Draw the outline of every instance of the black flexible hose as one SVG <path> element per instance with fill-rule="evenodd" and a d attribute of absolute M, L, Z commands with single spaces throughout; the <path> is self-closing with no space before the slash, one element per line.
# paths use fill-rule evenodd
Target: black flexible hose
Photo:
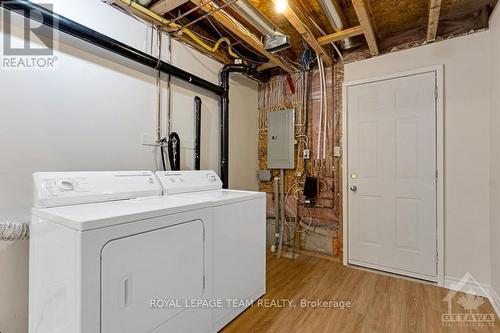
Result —
<path fill-rule="evenodd" d="M 169 137 L 168 142 L 168 153 L 170 165 L 172 171 L 176 171 L 180 170 L 180 140 L 179 136 L 176 132 L 172 132 Z"/>

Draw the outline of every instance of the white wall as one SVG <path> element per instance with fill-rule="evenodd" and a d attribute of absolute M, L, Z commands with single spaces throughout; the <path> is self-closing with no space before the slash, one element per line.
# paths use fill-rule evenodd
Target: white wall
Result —
<path fill-rule="evenodd" d="M 489 148 L 490 144 L 489 127 L 490 97 L 489 80 L 490 69 L 489 36 L 487 31 L 457 38 L 349 64 L 345 66 L 345 81 L 349 81 L 367 78 L 440 64 L 445 66 L 445 204 L 445 275 L 451 278 L 460 278 L 469 271 L 479 281 L 489 285 L 491 277 L 490 263 L 489 206 L 489 179 L 490 169 Z"/>
<path fill-rule="evenodd" d="M 490 189 L 491 247 L 491 255 L 492 273 L 491 284 L 496 293 L 497 297 L 498 306 L 500 306 L 500 270 L 500 66 L 499 62 L 500 56 L 500 10 L 498 6 L 490 20 L 490 40 L 492 52 L 491 59 L 491 108 L 490 137 L 491 165 L 490 172 L 491 176 Z"/>
<path fill-rule="evenodd" d="M 0 220 L 28 221 L 31 202 L 31 173 L 35 171 L 157 169 L 159 157 L 155 149 L 141 145 L 142 134 L 155 135 L 156 80 L 150 73 L 139 71 L 88 52 L 88 45 L 83 50 L 62 43 L 58 52 L 58 68 L 51 71 L 1 71 L 0 83 Z M 237 188 L 256 189 L 257 151 L 257 84 L 249 79 L 239 78 L 231 82 L 232 139 L 238 138 L 238 147 L 231 146 L 232 157 L 230 161 L 231 187 Z M 27 242 L 0 242 L 0 333 L 27 333 Z M 110 7 L 99 0 L 53 0 L 54 11 L 144 51 L 149 49 L 149 29 L 142 24 Z M 193 104 L 194 93 L 187 85 L 176 82 L 173 88 L 173 127 L 183 139 L 183 167 L 192 166 L 193 130 L 194 123 Z M 219 137 L 218 132 L 218 101 L 214 96 L 198 89 L 195 93 L 203 99 L 202 167 L 218 170 Z M 173 63 L 217 84 L 220 64 L 178 43 L 173 44 Z M 22 32 L 17 29 L 14 33 L 19 38 Z"/>

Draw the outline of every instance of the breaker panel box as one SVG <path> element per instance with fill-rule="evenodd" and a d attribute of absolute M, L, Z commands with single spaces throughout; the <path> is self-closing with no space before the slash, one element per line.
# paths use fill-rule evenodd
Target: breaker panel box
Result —
<path fill-rule="evenodd" d="M 273 169 L 294 169 L 295 167 L 294 163 L 295 129 L 295 110 L 291 109 L 286 110 L 274 111 L 268 113 L 268 143 L 267 148 L 268 164 L 268 168 Z"/>

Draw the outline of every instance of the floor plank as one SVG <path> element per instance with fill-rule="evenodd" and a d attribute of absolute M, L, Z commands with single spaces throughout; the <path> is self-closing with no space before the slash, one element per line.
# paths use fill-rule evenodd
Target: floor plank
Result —
<path fill-rule="evenodd" d="M 443 301 L 449 290 L 431 285 L 342 266 L 341 264 L 321 258 L 302 255 L 294 261 L 287 258 L 277 259 L 272 255 L 267 256 L 267 294 L 261 299 L 261 303 L 256 303 L 221 331 L 225 333 L 240 332 L 303 332 L 382 333 L 422 333 L 445 332 L 449 333 L 482 332 L 500 332 L 500 323 L 496 315 L 494 323 L 465 327 L 455 324 L 451 327 L 444 327 L 442 320 L 442 314 L 448 311 L 447 303 Z M 336 308 L 302 307 L 301 302 L 318 300 L 330 301 L 352 301 L 352 307 L 342 309 Z M 281 308 L 264 306 L 263 301 L 291 300 L 293 305 Z M 487 299 L 484 304 L 470 313 L 495 314 Z M 458 293 L 452 308 L 452 313 L 468 313 L 455 301 L 464 294 Z"/>

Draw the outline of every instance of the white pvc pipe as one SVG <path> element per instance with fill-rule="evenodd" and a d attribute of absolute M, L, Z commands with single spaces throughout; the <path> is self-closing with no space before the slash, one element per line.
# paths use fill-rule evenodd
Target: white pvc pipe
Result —
<path fill-rule="evenodd" d="M 322 61 L 318 54 L 317 53 L 319 71 L 320 81 L 320 116 L 318 126 L 317 150 L 317 160 L 319 160 L 321 155 L 321 137 L 322 127 L 323 107 L 323 90 L 322 83 L 323 85 L 322 74 L 322 69 L 321 71 L 322 65 Z"/>
<path fill-rule="evenodd" d="M 323 105 L 324 111 L 324 120 L 323 141 L 323 160 L 326 160 L 327 147 L 326 142 L 327 144 L 327 140 L 328 118 L 328 99 L 327 92 L 326 79 L 326 75 L 324 65 L 322 62 L 323 82 L 323 87 L 324 91 L 323 95 L 324 101 Z"/>

